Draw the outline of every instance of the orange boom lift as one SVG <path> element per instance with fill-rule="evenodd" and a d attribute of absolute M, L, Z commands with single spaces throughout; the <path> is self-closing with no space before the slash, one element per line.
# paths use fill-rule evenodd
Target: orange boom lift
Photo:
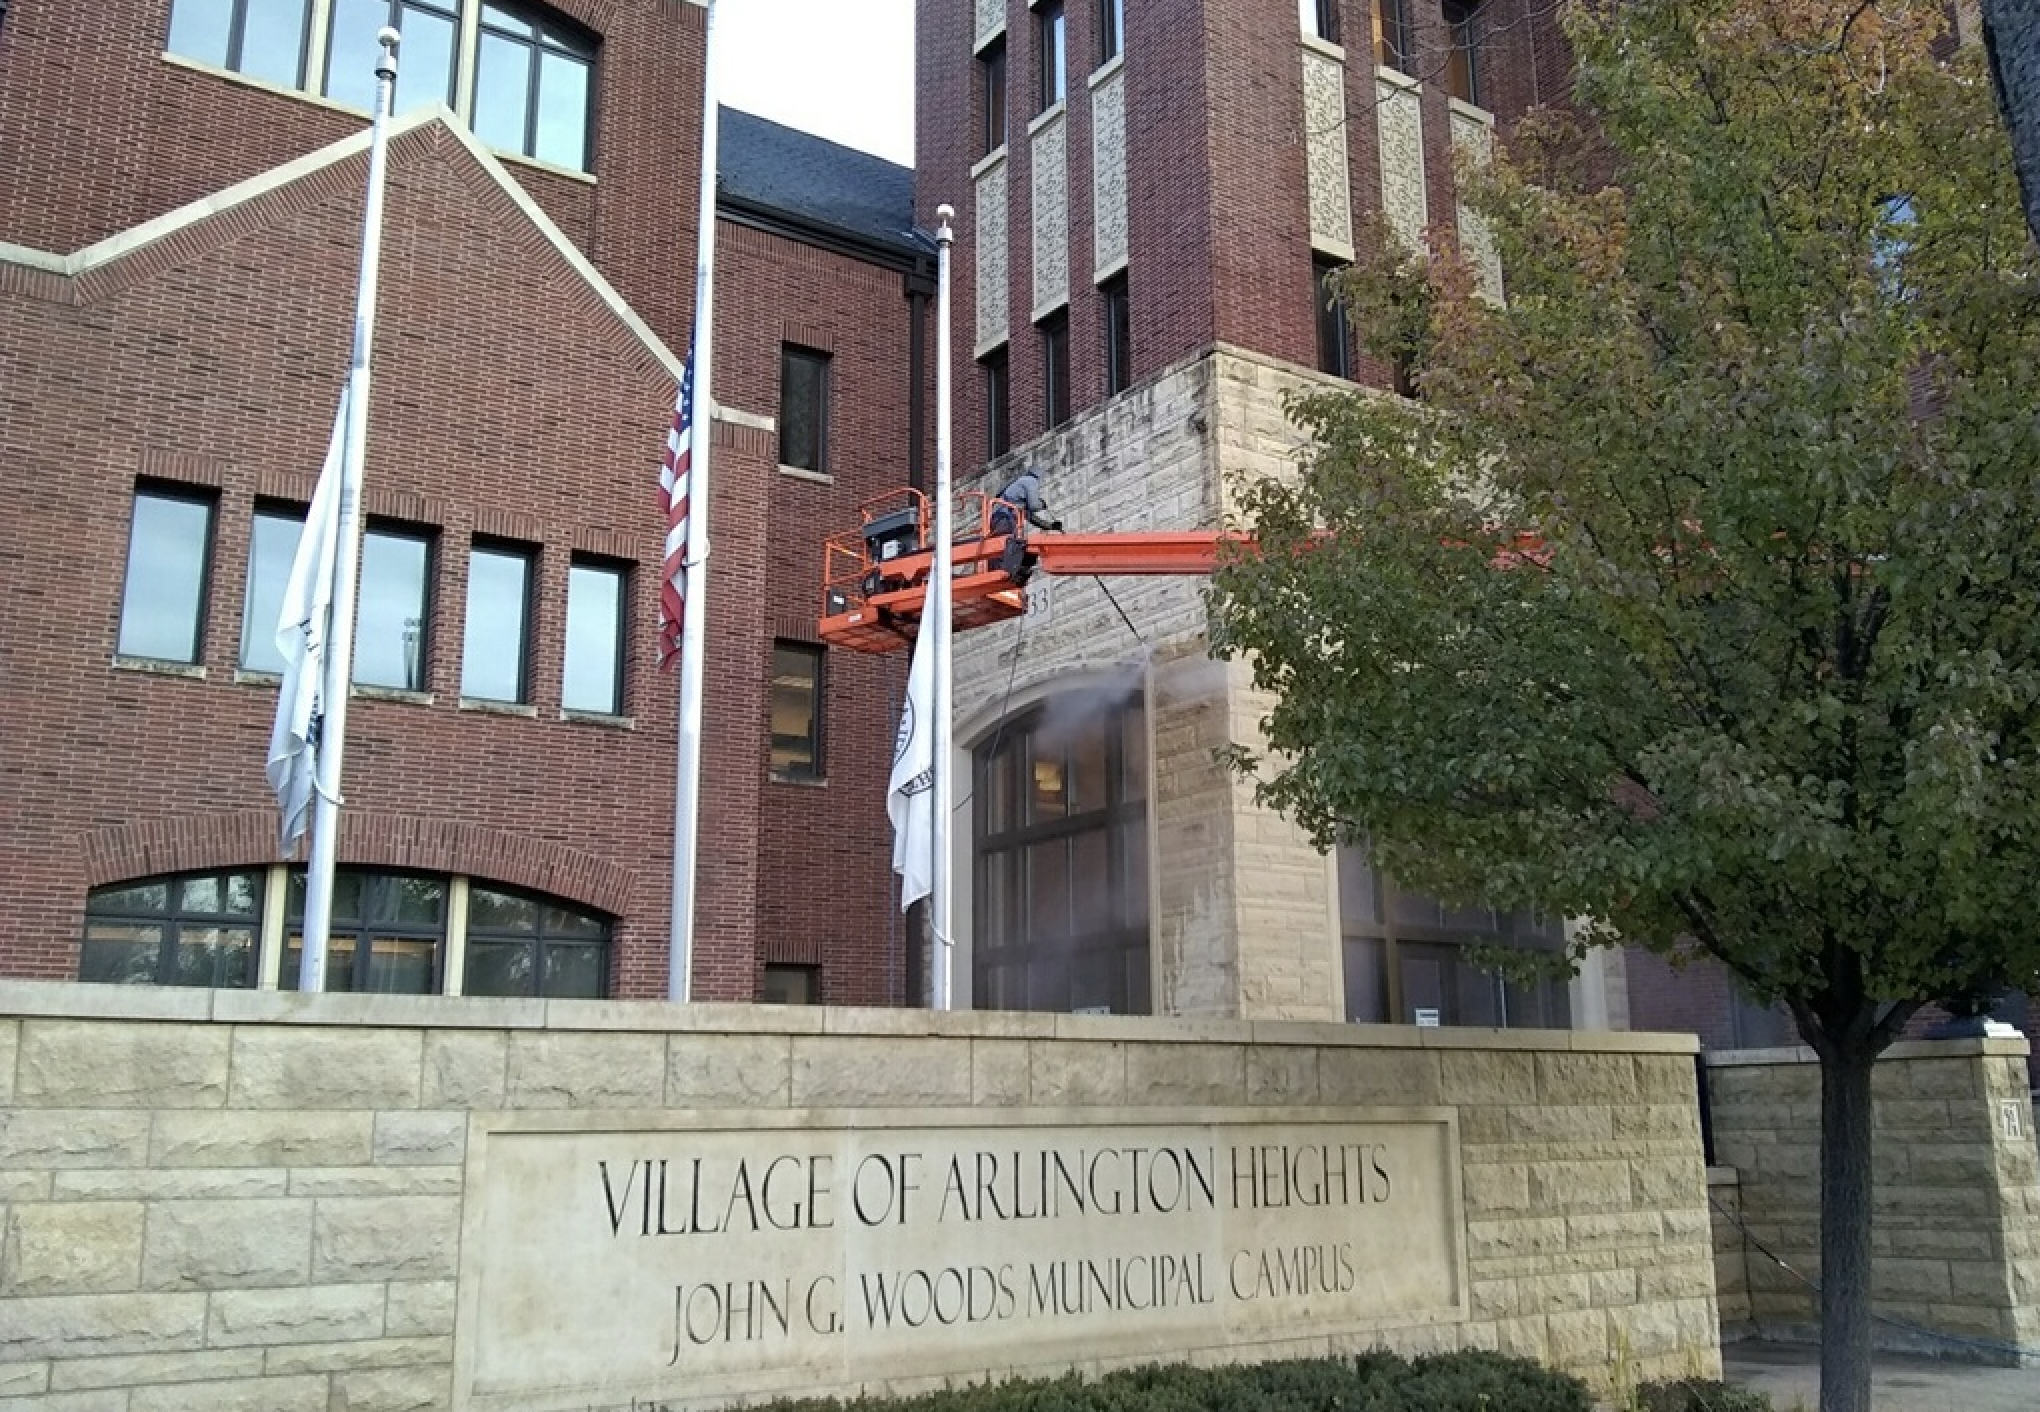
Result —
<path fill-rule="evenodd" d="M 958 493 L 954 511 L 952 600 L 954 628 L 964 630 L 1018 617 L 1026 610 L 1025 584 L 1036 573 L 1071 575 L 1202 575 L 1215 569 L 1221 542 L 1246 542 L 1246 536 L 1210 531 L 1024 535 L 994 527 L 995 512 L 1004 507 L 1014 525 L 1025 523 L 1021 511 L 981 491 Z M 831 646 L 882 654 L 910 644 L 919 632 L 934 558 L 933 507 L 923 492 L 902 488 L 860 506 L 860 526 L 826 539 L 820 638 Z"/>

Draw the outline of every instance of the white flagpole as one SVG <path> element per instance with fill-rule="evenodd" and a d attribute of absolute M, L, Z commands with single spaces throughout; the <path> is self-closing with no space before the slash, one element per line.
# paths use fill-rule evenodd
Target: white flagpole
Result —
<path fill-rule="evenodd" d="M 932 842 L 932 928 L 934 939 L 931 997 L 935 1010 L 953 1009 L 952 853 L 950 843 L 953 785 L 952 775 L 953 495 L 951 454 L 950 273 L 953 208 L 945 203 L 937 208 L 938 279 L 936 369 L 935 553 L 923 630 L 933 632 Z"/>
<path fill-rule="evenodd" d="M 694 417 L 690 431 L 689 511 L 682 620 L 671 922 L 667 995 L 674 1002 L 689 1001 L 695 924 L 707 577 L 710 451 L 715 405 L 710 374 L 713 337 L 713 275 L 719 111 L 714 75 L 715 0 L 706 4 L 703 86 L 704 100 L 692 359 Z"/>
<path fill-rule="evenodd" d="M 330 635 L 324 663 L 323 713 L 316 750 L 315 804 L 298 985 L 301 991 L 316 993 L 324 989 L 334 879 L 337 862 L 340 794 L 355 629 L 361 535 L 361 504 L 386 168 L 387 118 L 393 100 L 399 32 L 386 26 L 376 36 L 383 50 L 375 69 L 378 85 L 372 128 L 352 353 L 349 375 Z"/>

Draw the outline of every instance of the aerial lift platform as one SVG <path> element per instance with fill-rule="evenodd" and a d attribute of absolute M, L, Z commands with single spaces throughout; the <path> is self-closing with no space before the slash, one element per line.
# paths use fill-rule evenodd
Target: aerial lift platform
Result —
<path fill-rule="evenodd" d="M 954 628 L 961 631 L 1015 618 L 1026 612 L 1026 584 L 1036 573 L 1064 575 L 1205 575 L 1217 566 L 1221 544 L 1245 542 L 1245 536 L 1216 531 L 1026 534 L 1024 511 L 982 491 L 957 494 L 952 521 L 952 596 Z M 860 506 L 860 526 L 826 539 L 820 639 L 832 646 L 880 654 L 910 645 L 918 634 L 934 562 L 934 507 L 921 491 L 901 488 Z"/>

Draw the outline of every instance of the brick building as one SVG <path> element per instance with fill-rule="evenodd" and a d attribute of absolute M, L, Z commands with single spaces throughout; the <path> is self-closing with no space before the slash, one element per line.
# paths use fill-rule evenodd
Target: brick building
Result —
<path fill-rule="evenodd" d="M 294 33 L 273 8 L 176 0 L 13 0 L 0 30 L 0 516 L 9 526 L 0 663 L 2 971 L 9 975 L 234 985 L 292 985 L 302 873 L 276 861 L 276 817 L 261 765 L 277 697 L 273 618 L 348 360 L 379 6 L 307 0 Z M 334 989 L 644 996 L 664 993 L 677 680 L 654 669 L 659 542 L 654 479 L 690 317 L 703 9 L 673 0 L 578 0 L 485 8 L 466 0 L 391 0 L 406 37 L 393 132 L 366 479 L 367 533 L 332 967 Z M 816 533 L 918 465 L 931 249 L 913 237 L 906 170 L 736 113 L 722 130 L 717 403 L 697 997 L 899 1002 L 905 973 L 880 835 L 887 740 L 905 665 L 872 658 L 822 662 L 813 633 Z"/>

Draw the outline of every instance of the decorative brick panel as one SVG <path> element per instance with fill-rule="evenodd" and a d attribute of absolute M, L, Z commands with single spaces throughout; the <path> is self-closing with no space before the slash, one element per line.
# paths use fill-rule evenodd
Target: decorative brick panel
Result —
<path fill-rule="evenodd" d="M 1382 205 L 1390 227 L 1413 252 L 1422 249 L 1425 229 L 1429 223 L 1421 93 L 1414 86 L 1384 74 L 1377 77 L 1377 115 L 1382 183 Z"/>
<path fill-rule="evenodd" d="M 1344 255 L 1352 249 L 1351 186 L 1346 134 L 1344 63 L 1307 45 L 1301 50 L 1310 233 L 1314 246 Z"/>
<path fill-rule="evenodd" d="M 1091 88 L 1092 139 L 1094 278 L 1102 280 L 1128 261 L 1125 87 L 1123 66 Z"/>
<path fill-rule="evenodd" d="M 981 355 L 1009 338 L 1009 245 L 1007 211 L 1008 165 L 1003 159 L 979 173 L 975 185 L 976 227 L 973 249 L 975 260 L 974 284 L 976 292 L 975 350 Z"/>
<path fill-rule="evenodd" d="M 1032 319 L 1038 319 L 1070 301 L 1070 235 L 1067 157 L 1067 113 L 1043 124 L 1031 134 L 1032 207 Z"/>

